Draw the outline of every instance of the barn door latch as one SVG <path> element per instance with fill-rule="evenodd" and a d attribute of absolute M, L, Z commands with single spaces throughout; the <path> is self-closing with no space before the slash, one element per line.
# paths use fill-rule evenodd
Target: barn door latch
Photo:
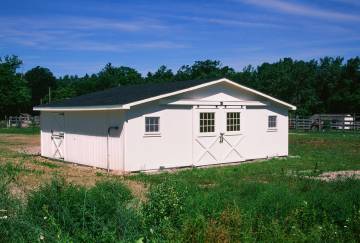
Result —
<path fill-rule="evenodd" d="M 224 133 L 220 133 L 220 137 L 219 142 L 222 143 L 223 143 L 224 139 Z"/>

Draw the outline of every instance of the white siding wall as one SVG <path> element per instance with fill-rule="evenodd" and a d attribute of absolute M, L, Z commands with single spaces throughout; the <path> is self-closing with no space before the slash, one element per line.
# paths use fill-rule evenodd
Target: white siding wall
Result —
<path fill-rule="evenodd" d="M 284 156 L 288 155 L 288 125 L 287 110 L 278 109 L 274 107 L 268 107 L 259 109 L 249 108 L 244 111 L 244 123 L 242 127 L 244 131 L 245 138 L 241 145 L 243 153 L 246 159 L 254 159 L 278 156 Z M 268 130 L 268 115 L 277 115 L 277 130 Z"/>
<path fill-rule="evenodd" d="M 122 170 L 123 166 L 123 155 L 122 151 L 123 147 L 122 127 L 124 118 L 124 114 L 119 111 L 84 111 L 80 112 L 64 112 L 65 123 L 65 127 L 64 131 L 65 135 L 64 142 L 64 160 L 70 162 L 103 168 L 107 168 L 107 130 L 109 126 L 119 126 L 119 130 L 112 130 L 109 139 L 109 153 L 110 169 L 115 170 Z M 50 112 L 41 112 L 41 141 L 42 155 L 48 157 L 53 157 L 52 149 L 51 132 L 56 123 L 54 113 Z"/>
<path fill-rule="evenodd" d="M 196 125 L 198 122 L 195 117 L 195 109 L 191 106 L 167 106 L 158 101 L 134 107 L 133 106 L 127 115 L 128 121 L 126 132 L 126 171 L 132 171 L 158 169 L 162 166 L 167 168 L 172 167 L 188 166 L 196 163 L 195 159 L 197 151 L 196 143 L 194 142 Z M 244 157 L 245 160 L 263 158 L 275 156 L 286 156 L 288 153 L 288 132 L 287 109 L 280 107 L 269 105 L 265 107 L 248 107 L 241 111 L 241 133 L 244 138 L 239 145 L 238 149 Z M 219 85 L 206 88 L 175 97 L 179 100 L 198 99 L 209 101 L 264 101 L 247 93 L 243 93 L 228 86 L 223 86 Z M 145 116 L 160 116 L 160 136 L 149 137 L 145 135 Z M 268 115 L 277 115 L 277 127 L 276 131 L 269 131 L 268 126 Z"/>
<path fill-rule="evenodd" d="M 191 107 L 180 107 L 176 108 L 166 107 L 153 102 L 146 105 L 142 105 L 130 110 L 127 116 L 128 122 L 126 129 L 126 171 L 132 171 L 158 169 L 160 166 L 169 167 L 187 166 L 192 164 L 192 112 Z M 160 136 L 145 136 L 145 116 L 160 116 Z"/>

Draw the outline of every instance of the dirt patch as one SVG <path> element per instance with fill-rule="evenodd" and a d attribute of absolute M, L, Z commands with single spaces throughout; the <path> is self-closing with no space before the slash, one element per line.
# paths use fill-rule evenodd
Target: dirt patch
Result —
<path fill-rule="evenodd" d="M 12 144 L 12 143 L 20 145 L 33 146 L 39 146 L 40 144 L 40 135 L 27 135 L 9 134 L 0 134 L 0 139 L 7 142 L 8 143 Z"/>
<path fill-rule="evenodd" d="M 112 175 L 107 175 L 101 170 L 83 166 L 76 166 L 69 164 L 46 159 L 39 156 L 28 156 L 20 158 L 11 158 L 11 164 L 19 166 L 20 173 L 18 175 L 15 182 L 10 185 L 10 190 L 12 194 L 22 199 L 24 199 L 28 193 L 39 188 L 42 184 L 50 182 L 54 177 L 63 177 L 68 182 L 87 187 L 93 186 L 97 181 L 112 177 Z"/>
<path fill-rule="evenodd" d="M 39 155 L 41 154 L 41 150 L 40 146 L 28 146 L 26 147 L 22 147 L 16 150 L 18 151 L 18 152 L 27 154 L 32 155 Z"/>
<path fill-rule="evenodd" d="M 67 182 L 87 187 L 94 186 L 97 181 L 108 179 L 114 179 L 119 180 L 128 186 L 135 196 L 142 201 L 146 199 L 146 193 L 147 189 L 145 185 L 139 182 L 129 180 L 124 176 L 113 173 L 108 174 L 105 170 L 91 167 L 78 165 L 70 163 L 47 159 L 35 154 L 37 154 L 40 147 L 40 139 L 38 135 L 24 135 L 0 134 L 0 164 L 10 163 L 13 165 L 18 167 L 19 173 L 15 181 L 10 184 L 10 192 L 17 197 L 21 199 L 25 199 L 29 192 L 37 189 L 43 184 L 51 181 L 51 179 L 59 176 L 64 178 Z"/>
<path fill-rule="evenodd" d="M 127 185 L 132 192 L 134 196 L 138 198 L 139 200 L 143 202 L 147 200 L 146 195 L 148 190 L 148 186 L 147 188 L 146 185 L 140 182 L 131 180 L 126 180 L 125 179 L 124 184 Z"/>
<path fill-rule="evenodd" d="M 360 179 L 360 170 L 351 170 L 347 171 L 341 171 L 327 172 L 323 173 L 318 176 L 314 177 L 311 178 L 316 179 L 326 181 L 343 180 L 349 178 Z"/>
<path fill-rule="evenodd" d="M 40 136 L 38 135 L 20 135 L 4 134 L 0 134 L 0 141 L 4 143 L 1 144 L 6 148 L 11 150 L 12 151 L 29 154 L 35 155 L 39 155 L 40 153 Z"/>
<path fill-rule="evenodd" d="M 309 144 L 315 146 L 321 146 L 328 145 L 329 143 L 328 141 L 320 139 L 315 139 L 317 140 L 311 140 L 304 142 L 307 144 Z"/>

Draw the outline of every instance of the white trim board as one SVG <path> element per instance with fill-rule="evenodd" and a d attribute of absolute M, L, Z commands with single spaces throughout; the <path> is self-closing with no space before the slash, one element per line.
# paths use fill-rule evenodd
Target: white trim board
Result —
<path fill-rule="evenodd" d="M 256 101 L 220 101 L 200 100 L 193 100 L 187 99 L 177 100 L 165 99 L 160 102 L 160 104 L 169 105 L 173 105 L 196 106 L 201 106 L 205 105 L 210 106 L 267 106 L 268 104 L 264 102 Z"/>

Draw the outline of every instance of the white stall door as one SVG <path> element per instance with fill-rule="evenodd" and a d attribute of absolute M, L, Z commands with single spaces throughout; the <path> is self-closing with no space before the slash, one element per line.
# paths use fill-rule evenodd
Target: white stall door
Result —
<path fill-rule="evenodd" d="M 220 106 L 212 108 L 195 108 L 194 123 L 194 153 L 193 158 L 195 166 L 243 161 L 245 159 L 241 151 L 242 144 L 244 137 L 243 128 L 244 130 L 243 118 L 245 114 L 245 110 L 238 107 L 229 107 Z"/>

